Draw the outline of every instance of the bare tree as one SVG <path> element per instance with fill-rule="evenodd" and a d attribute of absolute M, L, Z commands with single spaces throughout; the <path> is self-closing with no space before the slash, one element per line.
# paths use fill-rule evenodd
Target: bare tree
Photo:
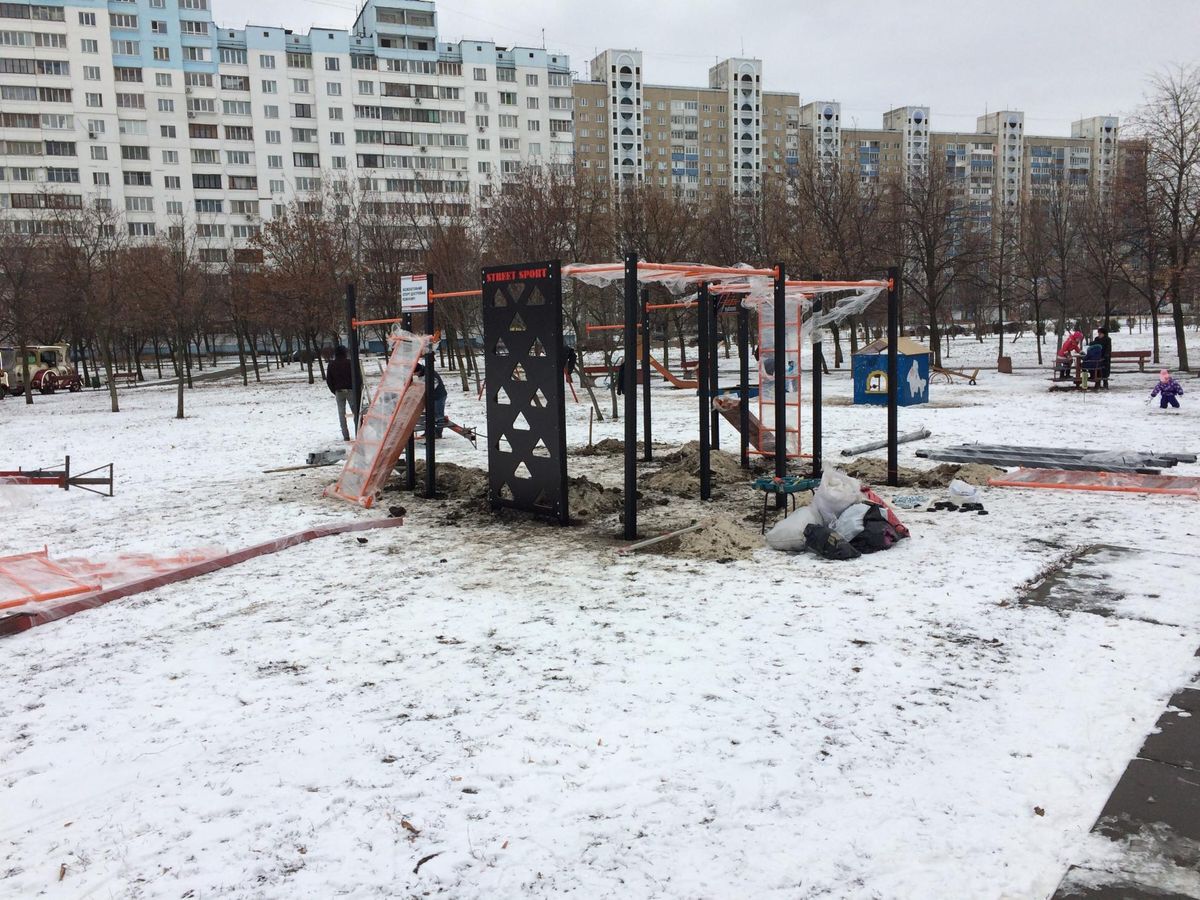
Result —
<path fill-rule="evenodd" d="M 1150 92 L 1134 123 L 1134 128 L 1147 142 L 1147 184 L 1149 198 L 1159 215 L 1162 247 L 1166 265 L 1166 296 L 1171 305 L 1180 369 L 1189 370 L 1183 309 L 1184 282 L 1200 243 L 1200 65 L 1178 66 L 1152 77 Z"/>
<path fill-rule="evenodd" d="M 1035 330 L 1038 365 L 1043 364 L 1044 318 L 1043 309 L 1046 297 L 1042 291 L 1048 282 L 1052 256 L 1050 242 L 1048 214 L 1044 200 L 1037 197 L 1028 197 L 1022 205 L 1017 249 L 1019 254 L 1019 269 L 1021 280 L 1025 282 Z"/>
<path fill-rule="evenodd" d="M 26 404 L 33 404 L 29 353 L 29 340 L 37 322 L 37 312 L 47 264 L 46 243 L 44 235 L 44 221 L 40 215 L 16 216 L 9 214 L 0 223 L 0 295 L 4 300 L 1 326 L 13 335 L 22 370 L 22 381 Z"/>
<path fill-rule="evenodd" d="M 925 171 L 912 173 L 906 181 L 895 180 L 889 185 L 890 213 L 903 240 L 905 286 L 924 304 L 930 345 L 935 365 L 941 365 L 940 318 L 944 302 L 971 276 L 982 257 L 986 239 L 980 232 L 965 199 L 943 166 L 931 165 Z"/>

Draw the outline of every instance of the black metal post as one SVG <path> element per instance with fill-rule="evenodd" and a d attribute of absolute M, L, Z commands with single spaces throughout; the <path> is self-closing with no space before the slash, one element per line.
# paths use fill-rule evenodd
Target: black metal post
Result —
<path fill-rule="evenodd" d="M 887 484 L 894 487 L 899 485 L 898 462 L 898 363 L 899 317 L 901 297 L 901 270 L 897 267 L 889 267 L 888 272 L 888 336 L 887 359 L 888 414 L 887 419 L 887 463 L 888 469 Z"/>
<path fill-rule="evenodd" d="M 739 374 L 740 400 L 739 409 L 740 455 L 742 468 L 749 469 L 749 417 L 750 413 L 749 382 L 749 311 L 743 304 L 739 303 L 737 315 L 737 335 L 739 359 Z"/>
<path fill-rule="evenodd" d="M 436 356 L 434 347 L 436 326 L 432 299 L 428 299 L 426 319 L 430 341 L 425 360 L 425 488 L 423 496 L 427 499 L 433 499 L 437 497 L 436 484 L 436 423 L 434 391 L 434 369 Z M 433 292 L 434 276 L 429 273 L 427 283 L 427 295 Z"/>
<path fill-rule="evenodd" d="M 410 434 L 405 453 L 406 458 L 405 473 L 405 488 L 409 491 L 415 491 L 416 487 L 415 452 L 415 437 Z M 411 313 L 405 313 L 402 317 L 402 326 L 404 330 L 411 333 L 414 324 Z M 391 348 L 386 348 L 389 355 Z"/>
<path fill-rule="evenodd" d="M 624 302 L 624 335 L 625 357 L 621 375 L 624 389 L 624 539 L 632 540 L 637 538 L 637 395 L 635 350 L 640 317 L 638 313 L 639 288 L 637 264 L 638 258 L 636 253 L 628 252 L 625 257 Z"/>
<path fill-rule="evenodd" d="M 652 461 L 652 423 L 651 408 L 650 347 L 651 337 L 650 312 L 647 308 L 649 301 L 649 289 L 644 289 L 641 294 L 641 366 L 643 413 L 643 460 Z"/>
<path fill-rule="evenodd" d="M 357 328 L 354 323 L 357 317 L 356 304 L 356 286 L 353 282 L 346 285 L 345 308 L 348 347 L 352 371 L 352 386 L 351 409 L 354 422 L 354 432 L 357 437 L 360 417 L 361 399 L 363 388 L 360 364 L 360 352 Z"/>
<path fill-rule="evenodd" d="M 709 397 L 710 437 L 712 449 L 720 449 L 719 414 L 712 403 L 719 394 L 719 320 L 718 311 L 720 304 L 720 295 L 711 295 L 708 302 L 702 310 L 702 314 L 709 318 L 709 337 L 711 347 L 709 357 Z"/>
<path fill-rule="evenodd" d="M 819 293 L 814 296 L 812 308 L 812 364 L 812 475 L 815 479 L 822 476 L 822 376 L 823 350 L 820 333 L 816 328 L 815 317 L 822 312 L 822 299 Z"/>
<path fill-rule="evenodd" d="M 711 300 L 707 283 L 700 286 L 699 300 L 700 306 L 698 320 L 698 368 L 699 456 L 700 498 L 704 501 L 711 500 L 711 435 L 710 431 L 711 383 L 712 348 L 710 334 L 711 317 L 710 312 Z"/>
<path fill-rule="evenodd" d="M 774 288 L 774 331 L 773 364 L 775 399 L 775 476 L 781 478 L 787 474 L 787 420 L 786 397 L 787 384 L 786 371 L 787 336 L 786 307 L 786 274 L 783 264 L 778 264 Z M 786 503 L 786 495 L 781 492 L 776 492 L 776 508 L 783 509 Z"/>

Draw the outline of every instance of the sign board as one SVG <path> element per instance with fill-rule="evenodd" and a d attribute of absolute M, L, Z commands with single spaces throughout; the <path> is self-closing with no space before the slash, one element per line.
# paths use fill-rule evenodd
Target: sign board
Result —
<path fill-rule="evenodd" d="M 424 312 L 428 309 L 429 302 L 428 295 L 428 278 L 426 274 L 417 274 L 408 276 L 402 276 L 400 289 L 401 311 L 405 313 Z"/>

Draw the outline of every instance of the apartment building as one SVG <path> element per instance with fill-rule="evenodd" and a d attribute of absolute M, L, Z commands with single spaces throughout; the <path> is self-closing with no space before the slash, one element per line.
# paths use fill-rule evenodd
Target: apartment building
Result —
<path fill-rule="evenodd" d="M 542 48 L 504 47 L 488 41 L 442 42 L 433 0 L 367 0 L 350 30 L 311 28 L 306 35 L 275 27 L 217 28 L 206 0 L 29 0 L 0 4 L 0 207 L 22 210 L 100 202 L 123 212 L 130 237 L 150 239 L 183 218 L 194 224 L 213 262 L 243 251 L 263 221 L 294 199 L 315 195 L 332 180 L 348 179 L 376 203 L 461 213 L 482 202 L 525 164 L 577 164 L 603 183 L 673 186 L 690 199 L 709 199 L 715 191 L 752 192 L 767 175 L 783 175 L 809 153 L 823 165 L 850 167 L 867 186 L 942 164 L 958 179 L 983 217 L 996 205 L 1049 191 L 1106 189 L 1122 169 L 1118 119 L 1104 115 L 1076 121 L 1070 138 L 1027 135 L 1022 111 L 1004 110 L 980 116 L 974 133 L 934 132 L 928 106 L 907 105 L 885 112 L 879 129 L 846 127 L 837 100 L 802 102 L 798 93 L 765 90 L 762 60 L 731 57 L 709 68 L 706 86 L 648 85 L 641 51 L 608 48 L 589 62 L 587 79 L 573 80 L 569 56 Z"/>
<path fill-rule="evenodd" d="M 37 0 L 0 3 L 0 206 L 17 209 L 102 202 L 124 211 L 130 236 L 149 239 L 183 217 L 194 223 L 211 262 L 245 246 L 262 222 L 289 201 L 319 192 L 326 179 L 349 178 L 383 202 L 403 203 L 415 195 L 447 209 L 467 209 L 529 160 L 568 164 L 574 153 L 573 104 L 569 57 L 546 49 L 501 46 L 485 41 L 439 42 L 435 4 L 426 0 L 368 0 L 350 31 L 316 28 L 303 35 L 275 27 L 217 28 L 206 0 Z"/>
<path fill-rule="evenodd" d="M 642 183 L 678 188 L 689 199 L 708 199 L 716 187 L 738 193 L 756 190 L 764 171 L 772 167 L 781 172 L 787 157 L 787 115 L 798 113 L 798 96 L 763 91 L 761 59 L 727 59 L 710 68 L 708 87 L 646 85 L 643 80 L 643 56 L 640 51 L 611 49 L 599 54 L 589 64 L 590 80 L 577 80 L 573 87 L 576 110 L 576 158 L 581 169 L 593 173 L 597 181 L 610 181 L 618 186 Z"/>

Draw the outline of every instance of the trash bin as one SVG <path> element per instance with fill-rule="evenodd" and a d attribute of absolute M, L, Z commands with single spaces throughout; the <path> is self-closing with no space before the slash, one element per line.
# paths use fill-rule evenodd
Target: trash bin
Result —
<path fill-rule="evenodd" d="M 998 356 L 998 372 L 1001 374 L 1012 374 L 1013 370 L 1012 365 L 1012 360 L 1010 356 Z"/>

